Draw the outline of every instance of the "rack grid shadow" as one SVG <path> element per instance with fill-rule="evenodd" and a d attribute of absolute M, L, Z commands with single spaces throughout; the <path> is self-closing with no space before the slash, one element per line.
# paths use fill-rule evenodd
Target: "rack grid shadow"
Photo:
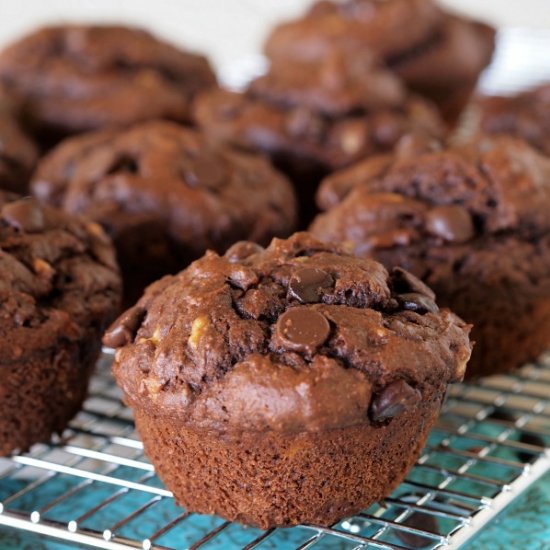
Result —
<path fill-rule="evenodd" d="M 401 485 L 390 497 L 359 514 L 326 528 L 311 525 L 263 531 L 234 524 L 217 517 L 189 513 L 175 504 L 170 492 L 163 487 L 146 457 L 133 425 L 131 412 L 122 402 L 110 374 L 111 355 L 102 355 L 83 409 L 63 435 L 48 445 L 36 445 L 27 453 L 0 460 L 0 525 L 97 548 L 112 549 L 134 548 L 153 549 L 304 548 L 381 549 L 457 547 L 470 538 L 510 502 L 550 469 L 550 352 L 513 374 L 496 376 L 473 383 L 456 385 L 450 392 L 442 414 L 418 462 Z"/>

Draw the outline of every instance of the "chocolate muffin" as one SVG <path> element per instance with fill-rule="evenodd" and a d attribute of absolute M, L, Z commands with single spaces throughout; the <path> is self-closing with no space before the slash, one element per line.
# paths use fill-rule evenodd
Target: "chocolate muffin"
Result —
<path fill-rule="evenodd" d="M 209 249 L 223 251 L 236 241 L 247 239 L 265 244 L 274 236 L 286 236 L 293 231 L 296 219 L 295 197 L 290 183 L 275 171 L 264 157 L 226 147 L 211 147 L 198 132 L 167 121 L 150 121 L 125 129 L 99 131 L 68 139 L 41 160 L 30 186 L 34 195 L 44 202 L 87 217 L 101 224 L 114 240 L 124 279 L 126 301 L 133 303 L 142 293 L 144 286 L 163 275 L 178 271 Z"/>
<path fill-rule="evenodd" d="M 487 25 L 445 12 L 431 0 L 347 0 L 343 2 L 320 0 L 315 3 L 303 17 L 281 24 L 274 29 L 266 41 L 265 50 L 268 57 L 276 62 L 322 59 L 335 50 L 354 57 L 366 50 L 374 52 L 384 60 L 388 67 L 404 80 L 410 89 L 429 98 L 438 104 L 446 120 L 454 122 L 467 102 L 476 85 L 480 73 L 490 62 L 494 48 L 494 30 Z"/>
<path fill-rule="evenodd" d="M 469 327 L 448 310 L 439 310 L 430 289 L 402 269 L 387 272 L 378 262 L 350 256 L 334 245 L 321 243 L 302 232 L 285 241 L 275 239 L 267 250 L 248 242 L 237 243 L 222 256 L 210 252 L 177 275 L 167 277 L 149 286 L 143 298 L 108 330 L 103 342 L 117 348 L 113 373 L 135 415 L 135 421 L 147 454 L 160 477 L 174 493 L 178 503 L 195 512 L 214 513 L 231 520 L 266 528 L 303 522 L 326 525 L 357 512 L 390 493 L 400 483 L 417 458 L 438 415 L 449 383 L 461 380 L 471 350 L 468 338 Z"/>
<path fill-rule="evenodd" d="M 535 148 L 550 156 L 550 82 L 531 90 L 509 97 L 503 97 L 495 96 L 482 98 L 478 103 L 480 110 L 480 128 L 482 132 L 494 134 L 507 134 L 516 136 L 527 141 Z"/>
<path fill-rule="evenodd" d="M 440 137 L 445 133 L 445 128 L 434 107 L 420 98 L 411 96 L 396 77 L 378 65 L 372 56 L 364 55 L 348 58 L 337 53 L 322 60 L 310 62 L 274 63 L 268 73 L 252 82 L 245 93 L 241 94 L 217 89 L 200 95 L 195 104 L 194 114 L 197 122 L 215 142 L 228 142 L 245 149 L 258 149 L 268 154 L 276 166 L 288 174 L 294 183 L 302 206 L 302 219 L 306 222 L 313 212 L 313 194 L 321 178 L 328 173 L 372 154 L 390 150 L 404 133 L 415 132 Z"/>
<path fill-rule="evenodd" d="M 59 25 L 39 29 L 0 51 L 0 80 L 24 100 L 25 115 L 44 141 L 49 143 L 63 136 L 101 128 L 126 126 L 134 122 L 157 118 L 185 121 L 189 119 L 189 102 L 198 91 L 215 84 L 215 77 L 206 58 L 180 50 L 158 39 L 144 30 L 118 26 Z"/>
<path fill-rule="evenodd" d="M 387 266 L 400 266 L 414 273 L 434 290 L 440 304 L 448 307 L 474 326 L 472 338 L 477 343 L 467 372 L 470 377 L 508 371 L 537 356 L 550 344 L 550 173 L 550 161 L 522 141 L 505 137 L 482 137 L 462 145 L 440 150 L 432 144 L 422 149 L 421 144 L 409 141 L 402 144 L 395 155 L 367 161 L 329 177 L 321 185 L 318 197 L 320 206 L 328 210 L 314 221 L 310 229 L 318 238 L 345 242 L 356 254 L 375 258 Z"/>
<path fill-rule="evenodd" d="M 89 378 L 99 354 L 102 332 L 115 316 L 119 306 L 121 285 L 112 245 L 100 226 L 39 204 L 35 199 L 20 199 L 6 192 L 0 192 L 0 367 L 2 374 L 0 385 L 0 456 L 16 450 L 25 451 L 34 443 L 47 441 L 53 433 L 60 433 L 79 408 L 85 396 Z"/>
<path fill-rule="evenodd" d="M 38 153 L 35 145 L 23 130 L 18 118 L 19 112 L 17 104 L 4 88 L 0 87 L 0 189 L 15 191 L 22 193 L 26 191 L 28 182 L 32 171 L 37 161 Z"/>

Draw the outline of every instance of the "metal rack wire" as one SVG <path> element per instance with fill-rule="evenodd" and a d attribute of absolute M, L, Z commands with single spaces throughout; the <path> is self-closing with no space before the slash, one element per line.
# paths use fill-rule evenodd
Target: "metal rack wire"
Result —
<path fill-rule="evenodd" d="M 550 357 L 549 353 L 515 373 L 485 379 L 478 383 L 457 385 L 450 393 L 442 415 L 420 459 L 405 481 L 390 498 L 328 528 L 306 525 L 289 529 L 258 530 L 226 522 L 220 518 L 189 513 L 176 506 L 170 493 L 160 483 L 146 458 L 133 427 L 130 412 L 124 405 L 109 373 L 110 356 L 103 356 L 83 410 L 60 438 L 48 445 L 36 445 L 30 452 L 0 461 L 0 525 L 11 527 L 97 548 L 111 549 L 232 548 L 258 549 L 279 548 L 369 548 L 384 549 L 458 547 L 471 537 L 511 501 L 550 468 Z"/>

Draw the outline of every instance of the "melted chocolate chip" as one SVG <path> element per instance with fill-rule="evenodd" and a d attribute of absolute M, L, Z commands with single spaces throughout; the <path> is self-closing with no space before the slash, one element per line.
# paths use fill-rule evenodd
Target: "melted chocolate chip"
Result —
<path fill-rule="evenodd" d="M 44 212 L 39 203 L 34 199 L 25 199 L 5 204 L 0 211 L 0 217 L 11 226 L 19 230 L 31 233 L 42 231 L 45 227 L 45 219 Z"/>
<path fill-rule="evenodd" d="M 222 159 L 213 155 L 208 155 L 204 154 L 193 159 L 185 171 L 185 178 L 187 183 L 193 187 L 202 186 L 212 189 L 218 188 L 224 181 L 226 173 Z"/>
<path fill-rule="evenodd" d="M 252 242 L 246 241 L 242 241 L 236 243 L 229 248 L 225 253 L 225 257 L 229 262 L 233 263 L 237 263 L 247 258 L 256 253 L 260 252 L 264 250 L 264 248 L 257 244 Z"/>
<path fill-rule="evenodd" d="M 321 293 L 322 289 L 332 287 L 334 283 L 332 276 L 323 270 L 316 268 L 303 268 L 294 273 L 291 277 L 289 283 L 289 291 L 291 295 L 303 303 L 315 303 L 321 301 Z"/>
<path fill-rule="evenodd" d="M 421 393 L 416 389 L 411 387 L 408 383 L 403 380 L 397 380 L 385 387 L 381 392 L 376 395 L 371 403 L 370 410 L 370 416 L 373 422 L 382 422 L 395 417 L 403 413 L 406 409 L 414 407 L 421 401 Z"/>
<path fill-rule="evenodd" d="M 118 348 L 126 345 L 130 343 L 134 340 L 136 333 L 140 326 L 146 314 L 146 310 L 138 306 L 134 306 L 121 315 L 111 326 L 104 335 L 103 340 L 104 345 L 114 348 Z"/>
<path fill-rule="evenodd" d="M 435 293 L 423 282 L 418 278 L 407 271 L 399 267 L 395 267 L 391 272 L 393 285 L 396 292 L 404 294 L 411 293 L 416 293 L 424 295 L 432 300 L 436 299 Z"/>
<path fill-rule="evenodd" d="M 458 205 L 450 205 L 448 206 L 439 206 L 434 208 L 428 212 L 426 222 L 426 228 L 428 232 L 434 236 L 439 237 L 449 242 L 462 243 L 471 239 L 475 234 L 475 228 L 470 214 L 466 208 Z"/>
<path fill-rule="evenodd" d="M 406 310 L 413 311 L 420 314 L 424 314 L 429 312 L 434 313 L 439 311 L 437 304 L 430 298 L 423 294 L 415 293 L 406 293 L 398 296 L 397 298 L 402 308 Z"/>
<path fill-rule="evenodd" d="M 276 327 L 277 334 L 285 346 L 290 349 L 312 354 L 318 348 L 327 340 L 330 332 L 330 326 L 326 318 L 320 313 L 314 310 L 304 307 L 296 307 L 288 310 L 282 315 L 278 319 Z"/>

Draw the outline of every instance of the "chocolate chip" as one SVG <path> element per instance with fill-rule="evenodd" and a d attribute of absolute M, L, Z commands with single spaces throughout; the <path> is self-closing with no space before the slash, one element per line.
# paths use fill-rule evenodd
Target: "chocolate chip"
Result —
<path fill-rule="evenodd" d="M 224 181 L 226 173 L 222 159 L 214 155 L 203 154 L 191 160 L 190 164 L 185 171 L 185 179 L 188 184 L 194 187 L 203 186 L 212 189 L 218 188 Z"/>
<path fill-rule="evenodd" d="M 391 273 L 393 285 L 396 292 L 403 294 L 411 293 L 416 293 L 424 295 L 432 300 L 436 299 L 435 293 L 424 283 L 418 278 L 409 272 L 399 267 L 394 267 Z"/>
<path fill-rule="evenodd" d="M 373 421 L 378 423 L 395 417 L 403 413 L 406 409 L 415 407 L 421 400 L 421 395 L 419 391 L 411 386 L 403 380 L 397 380 L 385 387 L 381 392 L 376 395 L 371 403 L 370 410 L 370 416 Z"/>
<path fill-rule="evenodd" d="M 423 314 L 430 312 L 435 313 L 439 311 L 437 304 L 430 298 L 423 294 L 415 293 L 405 293 L 407 294 L 402 294 L 397 297 L 398 301 L 403 309 L 416 312 L 416 313 Z"/>
<path fill-rule="evenodd" d="M 282 315 L 278 319 L 276 327 L 277 335 L 286 347 L 292 350 L 305 352 L 311 354 L 327 340 L 330 332 L 330 326 L 326 318 L 320 313 L 306 307 L 296 307 L 288 310 Z"/>
<path fill-rule="evenodd" d="M 111 326 L 104 335 L 103 340 L 104 345 L 113 348 L 118 348 L 126 345 L 130 343 L 134 340 L 137 331 L 142 323 L 146 313 L 146 309 L 136 306 L 134 306 L 121 315 Z"/>
<path fill-rule="evenodd" d="M 321 301 L 321 289 L 333 287 L 334 281 L 332 276 L 323 270 L 316 268 L 303 268 L 294 273 L 291 277 L 289 283 L 289 291 L 292 296 L 304 303 L 315 303 Z"/>
<path fill-rule="evenodd" d="M 432 209 L 428 212 L 426 220 L 426 228 L 429 233 L 444 240 L 449 242 L 462 243 L 471 239 L 475 235 L 475 230 L 471 216 L 467 209 L 458 205 L 452 205 L 448 206 L 439 206 Z"/>
<path fill-rule="evenodd" d="M 242 241 L 236 243 L 229 248 L 225 253 L 225 257 L 229 262 L 233 263 L 237 263 L 247 258 L 256 253 L 260 252 L 264 250 L 264 248 L 257 244 L 252 242 L 246 241 Z"/>
<path fill-rule="evenodd" d="M 30 233 L 43 231 L 45 227 L 45 219 L 44 212 L 39 203 L 34 199 L 29 198 L 8 203 L 3 206 L 0 212 L 0 217 L 11 226 L 21 231 L 25 231 Z"/>

